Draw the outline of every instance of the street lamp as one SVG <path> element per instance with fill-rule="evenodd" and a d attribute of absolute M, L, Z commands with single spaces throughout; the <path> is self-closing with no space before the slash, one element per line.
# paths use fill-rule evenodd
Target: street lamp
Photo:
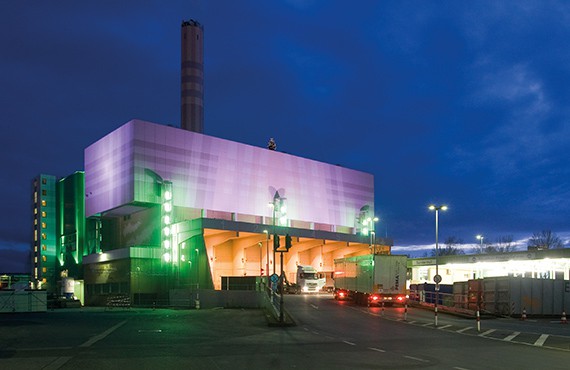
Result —
<path fill-rule="evenodd" d="M 479 234 L 480 235 L 476 235 L 476 239 L 480 240 L 481 254 L 483 251 L 483 247 L 482 247 L 484 236 Z"/>
<path fill-rule="evenodd" d="M 199 309 L 200 307 L 199 289 L 200 275 L 200 268 L 199 270 L 200 264 L 199 255 L 199 251 L 196 247 L 195 251 L 196 253 L 196 265 L 197 281 L 197 285 L 196 304 L 196 309 Z"/>
<path fill-rule="evenodd" d="M 435 288 L 436 294 L 434 306 L 434 323 L 437 328 L 438 324 L 438 311 L 439 289 L 439 284 L 442 280 L 441 276 L 439 275 L 438 264 L 439 249 L 438 238 L 438 231 L 439 225 L 438 227 L 439 210 L 444 211 L 448 209 L 447 205 L 443 205 L 437 206 L 432 204 L 428 208 L 433 211 L 435 211 L 435 247 L 436 253 L 435 257 L 436 261 L 436 274 L 434 277 L 434 281 L 436 284 Z"/>

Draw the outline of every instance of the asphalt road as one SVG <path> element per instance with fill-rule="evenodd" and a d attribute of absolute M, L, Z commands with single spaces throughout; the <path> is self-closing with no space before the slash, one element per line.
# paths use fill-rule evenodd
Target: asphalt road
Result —
<path fill-rule="evenodd" d="M 179 310 L 117 309 L 106 311 L 102 309 L 58 310 L 45 313 L 0 315 L 0 369 L 167 369 L 183 367 L 189 369 L 402 369 L 410 368 L 455 369 L 568 369 L 570 361 L 570 351 L 492 338 L 491 334 L 482 337 L 472 329 L 458 332 L 471 325 L 472 321 L 442 316 L 439 328 L 434 328 L 431 312 L 419 310 L 410 310 L 407 322 L 402 321 L 403 308 L 387 308 L 383 314 L 380 308 L 369 309 L 356 306 L 350 302 L 336 302 L 328 296 L 286 296 L 286 302 L 289 310 L 298 322 L 296 327 L 283 328 L 269 327 L 262 312 L 258 310 Z"/>

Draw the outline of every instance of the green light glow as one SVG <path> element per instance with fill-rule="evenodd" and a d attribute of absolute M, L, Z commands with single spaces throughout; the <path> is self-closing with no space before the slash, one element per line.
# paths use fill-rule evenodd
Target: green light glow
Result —
<path fill-rule="evenodd" d="M 171 232 L 171 231 L 170 227 L 165 227 L 163 230 L 165 236 L 170 236 Z"/>
<path fill-rule="evenodd" d="M 165 191 L 164 194 L 164 199 L 167 200 L 171 200 L 172 198 L 172 193 L 169 191 Z"/>
<path fill-rule="evenodd" d="M 169 203 L 164 203 L 164 208 L 165 212 L 169 213 L 170 212 L 172 211 L 172 205 Z"/>
<path fill-rule="evenodd" d="M 170 240 L 164 240 L 163 243 L 165 249 L 170 249 Z"/>
<path fill-rule="evenodd" d="M 169 262 L 171 261 L 171 257 L 170 253 L 166 252 L 168 253 L 164 253 L 163 255 L 163 259 L 166 261 L 164 262 Z"/>
<path fill-rule="evenodd" d="M 165 217 L 164 215 L 164 224 L 166 225 L 170 225 L 171 221 L 170 216 L 166 215 Z"/>

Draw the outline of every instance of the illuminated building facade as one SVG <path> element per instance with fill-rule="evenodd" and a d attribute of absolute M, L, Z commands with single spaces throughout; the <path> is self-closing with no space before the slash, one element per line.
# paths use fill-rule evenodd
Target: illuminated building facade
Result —
<path fill-rule="evenodd" d="M 267 271 L 272 272 L 276 263 L 272 254 L 273 233 L 283 239 L 287 233 L 294 238 L 294 245 L 285 258 L 284 267 L 287 273 L 295 273 L 297 264 L 312 264 L 322 271 L 332 271 L 333 259 L 349 254 L 370 252 L 370 237 L 356 233 L 361 227 L 358 221 L 374 215 L 374 178 L 370 174 L 291 155 L 209 136 L 199 133 L 142 121 L 132 120 L 85 149 L 85 168 L 86 216 L 101 228 L 93 237 L 100 242 L 99 250 L 84 258 L 86 293 L 98 305 L 107 294 L 129 294 L 134 302 L 160 299 L 172 287 L 220 288 L 222 276 L 258 276 Z M 378 238 L 377 252 L 389 253 L 390 241 Z"/>
<path fill-rule="evenodd" d="M 36 287 L 45 289 L 50 293 L 59 294 L 58 284 L 61 279 L 61 272 L 65 271 L 71 277 L 75 278 L 80 283 L 83 271 L 82 266 L 82 258 L 87 251 L 85 247 L 85 179 L 84 172 L 76 172 L 71 175 L 58 180 L 54 175 L 40 175 L 33 180 L 33 253 L 32 270 L 33 282 Z M 80 295 L 81 288 L 79 286 L 77 295 Z"/>
<path fill-rule="evenodd" d="M 33 203 L 32 201 L 33 215 L 32 260 L 31 262 L 33 283 L 38 287 L 43 288 L 51 292 L 55 292 L 57 275 L 56 264 L 57 237 L 56 234 L 57 229 L 56 220 L 57 222 L 56 207 L 57 190 L 56 188 L 57 182 L 55 177 L 50 175 L 42 174 L 33 179 L 32 185 Z"/>

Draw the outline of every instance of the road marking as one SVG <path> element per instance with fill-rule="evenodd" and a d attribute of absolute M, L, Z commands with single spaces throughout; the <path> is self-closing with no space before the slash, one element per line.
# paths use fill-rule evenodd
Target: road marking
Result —
<path fill-rule="evenodd" d="M 121 322 L 107 330 L 100 334 L 93 337 L 84 343 L 79 346 L 80 347 L 88 347 L 97 342 L 98 341 L 103 339 L 121 326 L 125 324 L 127 322 L 126 320 Z"/>
<path fill-rule="evenodd" d="M 425 324 L 421 325 L 425 327 L 433 325 L 432 323 L 427 323 Z"/>
<path fill-rule="evenodd" d="M 496 329 L 490 329 L 478 335 L 481 336 L 485 336 L 492 333 L 496 331 Z"/>
<path fill-rule="evenodd" d="M 305 331 L 309 331 L 309 329 L 305 327 L 303 328 Z"/>
<path fill-rule="evenodd" d="M 473 327 L 466 327 L 462 329 L 455 331 L 458 333 L 464 333 L 466 331 L 473 329 Z"/>
<path fill-rule="evenodd" d="M 450 323 L 449 325 L 445 325 L 441 327 L 439 327 L 437 328 L 441 330 L 442 329 L 444 329 L 452 326 Z"/>
<path fill-rule="evenodd" d="M 160 333 L 163 331 L 160 329 L 153 329 L 149 330 L 138 330 L 138 333 Z"/>
<path fill-rule="evenodd" d="M 355 343 L 347 341 L 343 341 L 345 343 L 353 346 L 357 345 Z"/>
<path fill-rule="evenodd" d="M 504 341 L 510 341 L 512 340 L 522 332 L 513 332 L 513 333 L 505 338 L 504 337 Z"/>
<path fill-rule="evenodd" d="M 368 347 L 368 349 L 379 352 L 385 353 L 386 351 L 384 350 L 372 347 Z"/>
<path fill-rule="evenodd" d="M 412 324 L 416 323 L 416 321 L 406 321 L 410 324 Z"/>
<path fill-rule="evenodd" d="M 59 357 L 48 365 L 42 368 L 42 369 L 51 370 L 55 370 L 60 368 L 69 361 L 72 357 L 66 356 L 68 357 Z"/>
<path fill-rule="evenodd" d="M 543 346 L 543 345 L 549 336 L 548 334 L 542 334 L 537 340 L 534 344 L 536 346 Z"/>
<path fill-rule="evenodd" d="M 411 356 L 402 356 L 408 359 L 414 360 L 422 362 L 429 362 L 429 360 L 427 360 Z"/>
<path fill-rule="evenodd" d="M 455 367 L 452 369 L 459 370 L 470 370 L 465 368 L 460 367 Z"/>
<path fill-rule="evenodd" d="M 319 335 L 319 332 L 315 331 L 312 331 L 313 334 Z"/>
<path fill-rule="evenodd" d="M 318 306 L 317 306 L 313 304 L 311 304 L 311 307 L 317 310 L 318 310 Z"/>

